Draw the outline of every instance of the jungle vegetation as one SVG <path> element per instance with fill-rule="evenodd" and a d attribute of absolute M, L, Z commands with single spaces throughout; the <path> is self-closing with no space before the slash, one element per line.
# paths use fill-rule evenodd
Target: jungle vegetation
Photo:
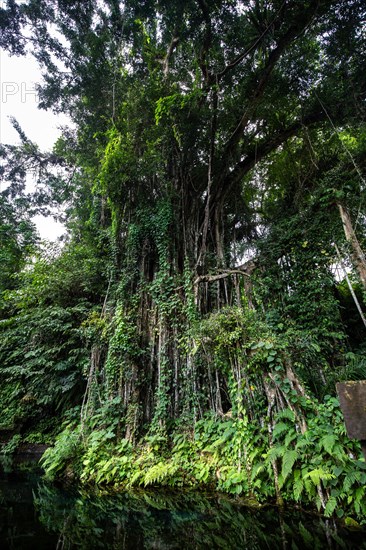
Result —
<path fill-rule="evenodd" d="M 114 486 L 205 486 L 260 502 L 297 502 L 348 522 L 366 520 L 366 469 L 359 442 L 348 440 L 335 389 L 336 381 L 365 379 L 366 231 L 365 203 L 366 153 L 366 6 L 362 0 L 123 0 L 28 0 L 24 2 L 8 0 L 0 10 L 1 45 L 15 56 L 31 51 L 42 67 L 44 80 L 38 87 L 41 108 L 66 113 L 72 122 L 50 151 L 41 151 L 13 120 L 20 138 L 19 146 L 1 145 L 3 189 L 0 196 L 0 372 L 1 430 L 10 437 L 4 451 L 11 451 L 22 441 L 51 443 L 42 460 L 49 477 L 68 476 L 84 483 Z M 41 243 L 32 219 L 35 213 L 50 213 L 56 210 L 68 229 L 60 246 Z M 30 194 L 25 181 L 30 172 L 37 183 Z"/>

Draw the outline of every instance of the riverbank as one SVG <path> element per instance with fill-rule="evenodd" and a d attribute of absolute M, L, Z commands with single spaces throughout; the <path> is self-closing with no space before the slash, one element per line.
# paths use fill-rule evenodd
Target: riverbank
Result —
<path fill-rule="evenodd" d="M 240 417 L 206 418 L 197 422 L 193 433 L 180 430 L 170 434 L 159 431 L 133 443 L 126 439 L 116 440 L 115 433 L 110 427 L 89 430 L 79 424 L 70 425 L 57 438 L 55 446 L 46 450 L 41 461 L 49 479 L 65 478 L 87 486 L 124 489 L 159 487 L 170 489 L 191 488 L 207 488 L 262 504 L 270 503 L 296 505 L 316 511 L 326 517 L 358 525 L 366 524 L 366 466 L 359 443 L 349 440 L 345 432 L 338 401 L 329 397 L 324 404 L 319 404 L 316 411 L 309 408 L 307 412 L 307 431 L 300 432 L 293 412 L 289 409 L 275 417 L 275 426 L 269 440 L 267 428 L 250 423 L 244 415 Z"/>
<path fill-rule="evenodd" d="M 156 490 L 140 490 L 113 494 L 84 488 L 54 486 L 29 469 L 25 471 L 14 470 L 4 475 L 0 470 L 0 489 L 2 496 L 0 507 L 0 548 L 32 549 L 43 550 L 62 544 L 66 548 L 72 547 L 135 550 L 156 548 L 198 550 L 219 548 L 227 550 L 242 548 L 272 549 L 295 548 L 330 548 L 365 549 L 365 532 L 353 532 L 330 520 L 326 520 L 296 509 L 280 511 L 277 507 L 254 509 L 244 505 L 241 500 L 211 492 Z"/>

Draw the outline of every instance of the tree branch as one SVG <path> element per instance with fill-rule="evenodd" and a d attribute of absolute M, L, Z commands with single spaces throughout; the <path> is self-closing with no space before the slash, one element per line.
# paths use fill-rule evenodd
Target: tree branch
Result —
<path fill-rule="evenodd" d="M 206 25 L 206 32 L 200 53 L 200 59 L 199 61 L 201 70 L 206 82 L 206 83 L 210 83 L 212 79 L 212 75 L 209 71 L 207 63 L 207 53 L 211 45 L 212 41 L 212 28 L 211 21 L 208 4 L 207 4 L 206 0 L 197 0 L 199 6 L 202 12 Z"/>
<path fill-rule="evenodd" d="M 286 128 L 281 130 L 268 141 L 253 144 L 252 148 L 245 154 L 245 158 L 240 161 L 230 173 L 225 175 L 218 179 L 211 196 L 211 204 L 216 204 L 224 198 L 228 194 L 235 184 L 239 181 L 254 167 L 256 163 L 275 150 L 293 136 L 304 127 L 323 121 L 325 117 L 324 113 L 320 110 L 316 110 L 303 118 L 295 122 Z"/>
<path fill-rule="evenodd" d="M 179 38 L 180 37 L 175 34 L 174 35 L 169 46 L 168 50 L 163 62 L 163 70 L 164 78 L 167 78 L 169 71 L 169 63 L 172 56 L 179 42 Z"/>
<path fill-rule="evenodd" d="M 252 52 L 261 41 L 268 33 L 273 27 L 276 21 L 280 16 L 285 6 L 285 2 L 283 2 L 278 11 L 274 17 L 258 38 L 255 39 L 250 45 L 243 53 L 238 55 L 235 59 L 228 63 L 224 69 L 218 73 L 216 75 L 217 80 L 221 80 L 228 72 L 234 68 Z"/>
<path fill-rule="evenodd" d="M 306 29 L 312 20 L 318 8 L 319 0 L 313 0 L 311 8 L 306 16 L 302 17 L 300 21 L 290 27 L 283 37 L 278 41 L 278 45 L 270 54 L 260 79 L 254 91 L 251 99 L 240 119 L 235 129 L 231 135 L 224 148 L 223 159 L 230 159 L 233 150 L 239 141 L 241 137 L 262 97 L 266 88 L 270 77 L 278 61 L 289 45 L 297 39 Z"/>
<path fill-rule="evenodd" d="M 251 260 L 234 269 L 221 270 L 221 272 L 215 275 L 205 274 L 207 275 L 202 275 L 196 278 L 194 282 L 194 287 L 203 282 L 212 282 L 226 278 L 232 275 L 241 275 L 250 278 L 252 273 L 256 266 L 255 261 Z"/>

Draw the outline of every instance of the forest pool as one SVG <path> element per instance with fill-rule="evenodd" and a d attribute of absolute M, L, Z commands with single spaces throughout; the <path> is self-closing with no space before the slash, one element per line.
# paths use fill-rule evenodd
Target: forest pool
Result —
<path fill-rule="evenodd" d="M 348 530 L 327 520 L 293 509 L 280 514 L 276 508 L 253 509 L 222 495 L 208 493 L 145 491 L 112 495 L 58 487 L 44 481 L 39 470 L 25 462 L 19 462 L 15 465 L 9 460 L 3 459 L 0 465 L 0 549 L 40 550 L 49 549 L 66 550 L 70 548 L 89 549 L 99 548 L 114 549 L 251 549 L 321 549 L 325 548 L 366 549 L 366 532 Z"/>

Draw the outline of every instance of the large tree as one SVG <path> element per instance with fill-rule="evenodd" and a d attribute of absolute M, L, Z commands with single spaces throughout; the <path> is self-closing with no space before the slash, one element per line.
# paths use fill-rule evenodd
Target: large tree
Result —
<path fill-rule="evenodd" d="M 365 37 L 362 28 L 366 15 L 362 0 L 250 1 L 221 0 L 120 2 L 112 0 L 102 2 L 32 0 L 18 4 L 12 1 L 0 11 L 2 28 L 10 22 L 8 48 L 15 54 L 29 47 L 43 68 L 44 80 L 40 87 L 41 107 L 68 112 L 77 130 L 66 132 L 56 145 L 55 156 L 70 168 L 68 182 L 73 198 L 69 221 L 74 241 L 90 242 L 92 230 L 100 251 L 108 241 L 109 281 L 100 324 L 91 344 L 91 363 L 82 414 L 87 415 L 102 397 L 120 396 L 123 431 L 129 439 L 151 423 L 164 427 L 171 419 L 189 415 L 196 419 L 209 409 L 221 414 L 237 404 L 232 382 L 241 389 L 245 375 L 244 335 L 236 341 L 236 353 L 226 356 L 225 368 L 216 367 L 212 327 L 197 328 L 197 318 L 229 306 L 263 309 L 273 329 L 308 329 L 312 316 L 320 314 L 323 331 L 316 331 L 314 343 L 329 361 L 341 331 L 329 267 L 332 261 L 332 224 L 342 227 L 335 205 L 340 204 L 336 186 L 327 185 L 333 171 L 352 165 L 364 191 L 363 169 L 355 152 L 347 164 L 338 143 L 345 128 L 363 126 L 365 118 Z M 267 364 L 261 371 L 262 393 L 270 404 L 277 389 Z M 284 373 L 298 392 L 303 390 L 289 362 Z M 50 195 L 60 193 L 59 181 L 48 178 Z M 262 283 L 257 292 L 252 283 L 254 269 Z M 275 274 L 266 282 L 265 258 Z M 212 317 L 221 335 L 221 317 Z M 277 402 L 279 409 L 286 401 L 285 394 Z M 228 335 L 236 317 L 229 317 Z M 104 323 L 108 324 L 108 346 L 106 340 Z M 275 294 L 276 276 L 281 290 Z M 263 292 L 263 284 L 268 284 L 269 293 Z M 324 219 L 324 234 L 318 233 Z M 88 322 L 95 329 L 94 316 Z M 244 394 L 239 398 L 249 405 Z"/>

